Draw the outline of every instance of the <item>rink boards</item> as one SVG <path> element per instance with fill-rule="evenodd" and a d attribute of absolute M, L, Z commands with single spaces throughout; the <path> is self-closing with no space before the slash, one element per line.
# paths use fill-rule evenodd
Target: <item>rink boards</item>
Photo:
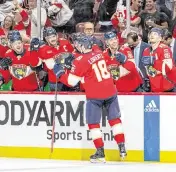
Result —
<path fill-rule="evenodd" d="M 84 94 L 76 93 L 70 94 L 64 93 L 57 95 L 56 120 L 54 150 L 52 157 L 50 153 L 52 129 L 52 124 L 54 109 L 54 94 L 47 93 L 39 94 L 41 93 L 33 94 L 27 93 L 23 94 L 17 93 L 10 93 L 0 92 L 0 156 L 3 157 L 39 158 L 45 159 L 50 158 L 56 159 L 77 160 L 88 160 L 90 155 L 95 151 L 86 123 L 85 116 L 85 110 L 86 100 Z M 176 162 L 176 95 L 153 94 L 147 95 L 148 94 L 131 94 L 119 95 L 119 102 L 121 111 L 124 130 L 126 138 L 126 145 L 128 152 L 127 161 L 147 161 L 170 162 Z M 102 126 L 103 138 L 105 142 L 106 155 L 106 159 L 110 161 L 115 161 L 120 159 L 118 153 L 117 146 L 113 139 L 112 133 L 104 115 L 102 117 Z"/>

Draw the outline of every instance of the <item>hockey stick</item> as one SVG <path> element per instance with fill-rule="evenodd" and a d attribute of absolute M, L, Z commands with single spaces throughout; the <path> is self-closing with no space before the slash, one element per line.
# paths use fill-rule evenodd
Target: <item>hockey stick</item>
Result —
<path fill-rule="evenodd" d="M 35 70 L 35 74 L 38 86 L 40 93 L 42 91 L 40 85 L 40 81 L 37 75 L 36 71 Z"/>
<path fill-rule="evenodd" d="M 40 85 L 40 81 L 37 75 L 37 73 L 38 72 L 34 71 L 37 83 L 39 91 L 41 92 L 42 91 Z M 30 51 L 30 57 L 31 55 L 31 49 Z M 32 66 L 31 65 L 31 67 L 32 67 Z"/>
<path fill-rule="evenodd" d="M 52 135 L 51 144 L 50 155 L 50 159 L 51 159 L 54 147 L 54 139 L 55 125 L 56 110 L 57 96 L 57 94 L 58 80 L 56 79 L 55 93 L 54 104 L 53 120 L 52 127 Z"/>

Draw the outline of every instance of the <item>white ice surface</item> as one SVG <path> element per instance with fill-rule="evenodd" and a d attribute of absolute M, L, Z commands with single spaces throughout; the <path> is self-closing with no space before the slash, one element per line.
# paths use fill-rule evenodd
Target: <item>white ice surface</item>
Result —
<path fill-rule="evenodd" d="M 169 164 L 149 163 L 136 163 L 116 162 L 108 162 L 105 164 L 92 164 L 88 162 L 76 161 L 67 161 L 47 160 L 26 159 L 16 159 L 0 158 L 0 172 L 176 172 L 176 164 Z"/>

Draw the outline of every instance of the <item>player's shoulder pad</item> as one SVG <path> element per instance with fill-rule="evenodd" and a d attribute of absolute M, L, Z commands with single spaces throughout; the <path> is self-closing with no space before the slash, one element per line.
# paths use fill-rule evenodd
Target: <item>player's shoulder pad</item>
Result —
<path fill-rule="evenodd" d="M 133 59 L 134 57 L 130 49 L 129 51 L 128 49 L 127 54 L 127 55 L 129 59 Z"/>
<path fill-rule="evenodd" d="M 67 40 L 64 38 L 59 38 L 59 40 Z"/>
<path fill-rule="evenodd" d="M 39 47 L 42 48 L 46 46 L 46 44 L 43 44 Z"/>
<path fill-rule="evenodd" d="M 84 57 L 81 55 L 77 57 L 76 56 L 75 60 L 79 61 Z"/>
<path fill-rule="evenodd" d="M 145 52 L 148 51 L 152 50 L 151 49 L 151 47 L 148 47 L 144 49 Z"/>
<path fill-rule="evenodd" d="M 106 48 L 103 52 L 103 54 L 106 54 L 108 52 L 108 48 Z"/>
<path fill-rule="evenodd" d="M 129 47 L 128 43 L 126 43 L 121 46 L 125 47 Z"/>
<path fill-rule="evenodd" d="M 125 50 L 126 47 L 123 45 L 120 47 L 120 50 Z"/>
<path fill-rule="evenodd" d="M 64 38 L 60 38 L 58 39 L 59 43 L 66 42 L 68 42 L 68 40 Z"/>
<path fill-rule="evenodd" d="M 46 51 L 46 54 L 52 54 L 53 52 L 53 51 L 49 49 L 49 50 Z"/>
<path fill-rule="evenodd" d="M 9 48 L 6 52 L 6 54 L 11 53 L 13 51 L 10 49 Z"/>
<path fill-rule="evenodd" d="M 39 52 L 43 55 L 48 54 L 48 51 L 51 50 L 51 47 L 47 45 L 42 45 L 41 47 L 40 45 Z"/>
<path fill-rule="evenodd" d="M 120 50 L 131 50 L 129 46 L 126 44 L 127 45 L 122 45 L 120 48 Z"/>
<path fill-rule="evenodd" d="M 160 46 L 158 47 L 163 48 L 167 48 L 167 45 L 166 45 L 162 43 L 158 45 Z"/>

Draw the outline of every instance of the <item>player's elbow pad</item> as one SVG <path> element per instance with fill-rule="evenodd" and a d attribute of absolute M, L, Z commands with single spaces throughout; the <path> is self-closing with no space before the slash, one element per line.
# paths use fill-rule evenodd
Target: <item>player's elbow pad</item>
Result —
<path fill-rule="evenodd" d="M 68 77 L 68 84 L 72 86 L 73 87 L 77 85 L 81 80 L 81 78 L 77 76 L 70 73 Z"/>

